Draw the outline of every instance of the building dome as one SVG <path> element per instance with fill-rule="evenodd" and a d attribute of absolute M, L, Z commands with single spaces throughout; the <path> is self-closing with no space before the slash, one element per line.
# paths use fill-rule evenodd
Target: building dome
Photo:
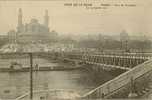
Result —
<path fill-rule="evenodd" d="M 30 23 L 38 23 L 38 20 L 34 18 L 32 18 Z"/>
<path fill-rule="evenodd" d="M 42 41 L 44 42 L 56 39 L 57 33 L 58 32 L 52 31 L 54 32 L 50 32 L 48 25 L 49 24 L 49 20 L 48 11 L 46 11 L 44 19 L 44 23 L 41 24 L 37 19 L 33 18 L 29 21 L 31 22 L 25 24 L 23 23 L 22 22 L 22 12 L 19 12 L 20 17 L 19 15 L 18 18 L 19 20 L 20 18 L 19 23 L 22 23 L 22 24 L 19 24 L 18 23 L 18 28 L 17 26 L 18 31 L 16 32 L 18 32 L 17 36 L 18 34 L 17 38 L 18 37 L 17 39 L 19 40 L 17 40 L 20 44 L 20 42 L 23 43 L 30 43 L 34 41 L 35 42 Z"/>

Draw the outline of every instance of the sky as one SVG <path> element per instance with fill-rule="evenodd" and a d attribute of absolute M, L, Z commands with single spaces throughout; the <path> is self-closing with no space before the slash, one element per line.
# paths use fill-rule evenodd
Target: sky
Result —
<path fill-rule="evenodd" d="M 6 34 L 9 30 L 14 29 L 16 29 L 17 23 L 18 9 L 21 8 L 23 13 L 23 23 L 29 23 L 31 18 L 35 18 L 39 20 L 40 23 L 43 23 L 43 20 L 45 9 L 47 9 L 49 13 L 50 20 L 49 21 L 49 26 L 50 30 L 54 30 L 58 32 L 60 34 L 97 34 L 99 33 L 111 35 L 118 35 L 122 30 L 126 30 L 130 35 L 139 35 L 143 34 L 152 36 L 152 2 L 149 0 L 98 0 L 92 1 L 94 0 L 75 0 L 77 1 L 71 0 L 50 0 L 40 1 L 42 0 L 36 1 L 23 0 L 17 1 L 19 0 L 11 1 L 9 0 L 3 1 L 4 0 L 0 1 L 0 34 Z M 74 7 L 64 6 L 65 3 L 92 3 L 94 7 L 95 6 L 99 6 L 102 2 L 102 4 L 134 4 L 137 6 L 131 7 L 114 7 L 112 6 L 105 9 L 87 9 L 84 7 Z"/>

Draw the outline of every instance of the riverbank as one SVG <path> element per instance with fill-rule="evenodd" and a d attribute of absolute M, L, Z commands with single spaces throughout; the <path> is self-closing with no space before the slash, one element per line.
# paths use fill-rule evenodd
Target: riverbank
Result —
<path fill-rule="evenodd" d="M 59 71 L 72 70 L 79 69 L 83 66 L 79 64 L 80 65 L 75 65 L 74 63 L 70 62 L 65 62 L 61 60 L 55 59 L 57 60 L 52 59 L 40 58 L 35 57 L 37 58 L 33 58 L 33 71 Z M 0 59 L 1 60 L 0 67 L 0 72 L 29 72 L 30 70 L 30 63 L 28 58 L 16 58 L 10 59 L 12 58 L 8 58 L 4 59 Z"/>

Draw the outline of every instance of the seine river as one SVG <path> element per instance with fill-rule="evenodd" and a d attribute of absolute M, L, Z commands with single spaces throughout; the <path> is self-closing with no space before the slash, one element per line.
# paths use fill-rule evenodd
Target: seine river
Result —
<path fill-rule="evenodd" d="M 111 76 L 109 73 L 102 71 L 104 72 L 100 72 L 100 74 L 98 78 L 95 73 L 93 71 L 85 70 L 87 69 L 82 69 L 80 70 L 62 71 L 48 71 L 34 72 L 33 74 L 34 90 L 38 90 L 55 89 L 53 90 L 58 89 L 71 90 L 81 95 L 84 94 L 102 84 L 106 81 L 114 77 L 115 76 Z M 12 72 L 8 73 L 0 73 L 0 98 L 15 98 L 29 91 L 29 89 L 30 77 L 29 72 Z"/>

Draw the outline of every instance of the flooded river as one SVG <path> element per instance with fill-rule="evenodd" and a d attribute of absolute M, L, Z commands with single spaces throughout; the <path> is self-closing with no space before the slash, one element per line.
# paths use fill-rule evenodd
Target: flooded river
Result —
<path fill-rule="evenodd" d="M 76 92 L 81 95 L 95 88 L 101 84 L 105 81 L 110 79 L 114 76 L 112 76 L 104 71 L 100 73 L 100 77 L 99 79 L 95 79 L 97 78 L 93 71 L 91 71 L 84 69 L 79 70 L 63 71 L 48 71 L 34 72 L 33 75 L 34 86 L 34 90 L 38 90 L 57 89 L 71 90 Z M 11 72 L 9 73 L 0 73 L 0 89 L 1 87 L 0 94 L 0 98 L 15 98 L 29 91 L 29 89 L 30 77 L 29 72 Z"/>
<path fill-rule="evenodd" d="M 82 68 L 82 69 L 69 70 L 59 71 L 41 71 L 33 72 L 33 86 L 34 90 L 57 90 L 61 89 L 67 91 L 71 90 L 75 92 L 80 95 L 82 95 L 97 87 L 107 81 L 115 77 L 108 72 L 104 71 L 100 71 L 100 73 L 96 73 L 95 71 Z M 0 72 L 0 98 L 9 99 L 15 98 L 20 96 L 30 91 L 30 76 L 29 72 Z M 23 59 L 25 58 L 20 59 L 18 58 L 15 58 L 11 59 L 1 59 L 0 67 L 3 68 L 9 67 L 11 62 L 14 61 L 19 63 L 23 65 L 25 65 L 29 64 L 29 59 Z M 41 64 L 50 64 L 54 66 L 55 66 L 56 63 L 51 62 L 51 60 L 49 60 L 38 58 L 34 58 L 34 63 Z"/>

